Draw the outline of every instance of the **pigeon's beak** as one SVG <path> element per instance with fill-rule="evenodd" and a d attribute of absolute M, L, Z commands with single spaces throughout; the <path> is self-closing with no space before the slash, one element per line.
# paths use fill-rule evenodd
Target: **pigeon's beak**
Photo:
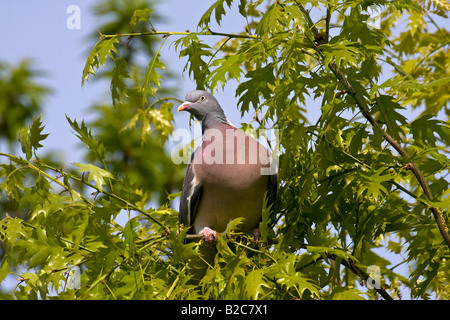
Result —
<path fill-rule="evenodd" d="M 191 102 L 186 101 L 178 107 L 177 111 L 183 111 L 189 108 L 192 104 Z"/>

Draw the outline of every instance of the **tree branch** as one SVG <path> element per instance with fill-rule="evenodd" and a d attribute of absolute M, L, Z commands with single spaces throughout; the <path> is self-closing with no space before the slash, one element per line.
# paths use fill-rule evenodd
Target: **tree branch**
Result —
<path fill-rule="evenodd" d="M 369 280 L 369 275 L 355 264 L 352 260 L 348 260 L 342 259 L 341 263 L 355 274 L 361 278 L 365 281 Z M 380 288 L 374 288 L 380 296 L 381 296 L 386 300 L 394 300 L 391 296 L 380 284 Z M 336 254 L 328 253 L 327 251 L 326 255 L 329 259 L 336 260 L 337 258 Z"/>
<path fill-rule="evenodd" d="M 124 37 L 147 36 L 156 36 L 161 35 L 159 36 L 167 37 L 173 35 L 179 35 L 183 36 L 192 34 L 202 36 L 210 35 L 213 36 L 222 36 L 231 38 L 252 39 L 257 39 L 259 36 L 248 34 L 233 34 L 217 32 L 208 29 L 207 31 L 199 32 L 191 32 L 188 30 L 184 32 L 164 31 L 153 31 L 133 33 L 127 33 L 115 34 L 107 35 L 100 33 L 100 40 L 107 39 L 105 38 Z"/>
<path fill-rule="evenodd" d="M 365 100 L 360 96 L 349 82 L 344 74 L 333 61 L 327 65 L 351 96 L 366 119 L 371 125 L 382 133 L 386 141 L 402 156 L 406 159 L 410 160 L 410 156 L 402 146 L 391 136 L 384 130 L 380 124 L 376 122 L 371 113 Z M 429 207 L 432 212 L 440 233 L 450 250 L 450 234 L 443 217 L 442 212 L 438 207 L 430 205 Z M 409 161 L 408 166 L 415 176 L 425 195 L 429 201 L 432 201 L 434 197 L 425 179 L 423 174 L 413 161 Z M 305 34 L 315 49 L 321 60 L 324 61 L 324 55 L 313 39 L 306 32 Z M 311 29 L 316 29 L 307 11 L 303 8 L 302 10 Z"/>
<path fill-rule="evenodd" d="M 365 101 L 360 96 L 348 81 L 344 74 L 334 63 L 330 63 L 328 66 L 352 97 L 356 103 L 363 115 L 369 122 L 374 127 L 381 132 L 388 143 L 402 156 L 406 159 L 410 160 L 410 156 L 402 146 L 382 128 L 380 124 L 376 122 L 371 114 Z M 450 235 L 442 214 L 441 210 L 437 207 L 429 205 L 439 230 L 450 250 Z M 419 183 L 425 195 L 429 201 L 432 201 L 434 197 L 423 174 L 414 162 L 411 160 L 408 164 L 409 169 L 412 171 Z M 317 50 L 321 50 L 317 47 L 313 41 L 313 43 Z"/>

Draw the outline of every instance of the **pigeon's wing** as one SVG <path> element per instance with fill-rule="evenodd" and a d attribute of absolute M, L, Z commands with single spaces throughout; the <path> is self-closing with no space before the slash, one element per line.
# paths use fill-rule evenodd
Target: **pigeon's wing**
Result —
<path fill-rule="evenodd" d="M 195 177 L 194 173 L 192 169 L 192 164 L 195 152 L 191 155 L 191 160 L 188 165 L 184 182 L 182 188 L 180 203 L 179 216 L 179 221 L 184 227 L 188 227 L 192 226 L 194 222 L 197 209 L 201 199 L 202 193 L 202 184 Z"/>

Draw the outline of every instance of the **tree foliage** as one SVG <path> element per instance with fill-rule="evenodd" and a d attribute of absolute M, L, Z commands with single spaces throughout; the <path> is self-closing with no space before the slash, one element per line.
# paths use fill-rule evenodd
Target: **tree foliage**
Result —
<path fill-rule="evenodd" d="M 17 208 L 26 212 L 25 218 L 8 211 L 0 222 L 0 239 L 3 251 L 0 269 L 0 281 L 14 271 L 20 280 L 13 292 L 1 294 L 3 298 L 116 299 L 400 299 L 403 291 L 415 298 L 449 299 L 450 243 L 448 214 L 450 205 L 448 174 L 449 164 L 449 32 L 436 21 L 447 16 L 448 4 L 438 1 L 273 1 L 217 0 L 205 11 L 196 31 L 172 32 L 158 31 L 153 9 L 138 0 L 140 7 L 112 7 L 117 16 L 115 22 L 107 25 L 88 56 L 82 77 L 83 84 L 99 76 L 99 70 L 111 83 L 111 104 L 95 107 L 101 118 L 92 124 L 96 134 L 82 121 L 68 118 L 68 123 L 88 152 L 87 163 L 74 163 L 74 171 L 64 170 L 40 157 L 41 142 L 47 134 L 39 116 L 17 132 L 24 156 L 2 153 L 0 177 L 2 200 L 15 202 Z M 225 90 L 230 82 L 237 82 L 238 109 L 253 116 L 252 127 L 278 128 L 280 135 L 280 188 L 276 204 L 262 214 L 262 242 L 256 245 L 249 236 L 234 232 L 239 221 L 231 221 L 226 231 L 219 238 L 214 262 L 200 280 L 189 273 L 190 262 L 198 258 L 200 242 L 183 243 L 187 229 L 179 230 L 177 212 L 171 206 L 181 182 L 177 167 L 171 164 L 165 144 L 173 129 L 173 99 L 164 79 L 167 67 L 160 49 L 171 42 L 186 64 L 184 70 L 199 87 L 212 91 Z M 214 31 L 233 9 L 243 18 L 243 32 L 236 34 Z M 142 72 L 133 56 L 144 47 L 149 49 L 148 63 Z M 370 25 L 369 5 L 379 9 L 380 28 Z M 316 123 L 308 123 L 308 114 L 316 105 L 321 111 Z M 123 227 L 114 220 L 121 211 L 127 213 L 128 219 Z M 204 39 L 216 38 L 217 46 L 210 46 Z M 74 267 L 81 272 L 77 280 L 73 276 Z M 415 118 L 410 117 L 412 109 L 418 111 Z M 397 271 L 406 265 L 407 273 Z"/>

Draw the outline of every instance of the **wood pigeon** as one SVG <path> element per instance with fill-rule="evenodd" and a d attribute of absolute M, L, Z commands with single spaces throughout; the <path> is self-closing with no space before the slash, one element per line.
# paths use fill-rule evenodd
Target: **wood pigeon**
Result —
<path fill-rule="evenodd" d="M 217 233 L 225 231 L 228 221 L 240 217 L 246 218 L 241 226 L 241 230 L 248 233 L 256 232 L 261 218 L 264 198 L 267 192 L 268 204 L 274 202 L 277 190 L 277 181 L 276 174 L 269 169 L 271 162 L 271 156 L 269 150 L 253 138 L 231 124 L 226 117 L 223 110 L 213 95 L 208 92 L 200 90 L 193 90 L 186 95 L 185 102 L 178 107 L 178 111 L 187 111 L 200 121 L 202 126 L 202 144 L 195 150 L 190 159 L 182 189 L 179 214 L 179 222 L 185 227 L 192 227 L 188 233 L 202 234 L 205 241 L 212 242 L 217 239 Z"/>

